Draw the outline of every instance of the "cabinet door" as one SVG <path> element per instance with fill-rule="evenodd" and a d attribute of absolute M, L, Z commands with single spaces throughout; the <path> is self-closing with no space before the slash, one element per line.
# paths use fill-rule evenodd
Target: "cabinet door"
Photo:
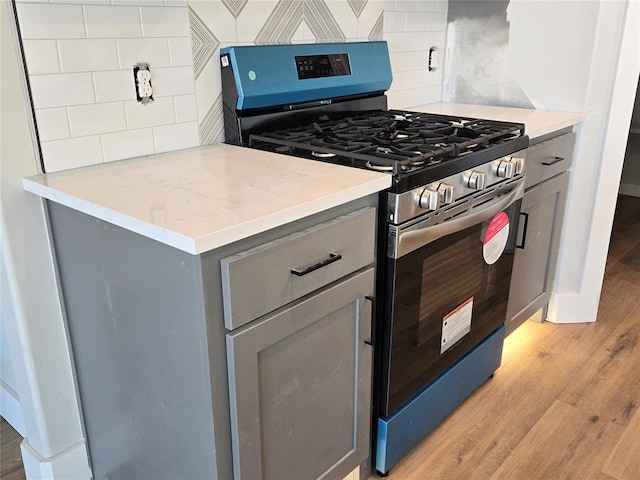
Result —
<path fill-rule="evenodd" d="M 227 335 L 234 474 L 236 480 L 341 479 L 367 458 L 369 451 L 372 351 L 367 342 L 371 333 L 371 304 L 365 297 L 372 294 L 374 287 L 374 270 L 370 269 L 304 299 L 264 319 L 253 322 Z"/>
<path fill-rule="evenodd" d="M 525 192 L 521 209 L 520 231 L 523 248 L 516 249 L 507 312 L 506 331 L 507 335 L 549 302 L 551 288 L 555 272 L 558 246 L 563 220 L 568 178 L 568 172 L 546 181 Z"/>

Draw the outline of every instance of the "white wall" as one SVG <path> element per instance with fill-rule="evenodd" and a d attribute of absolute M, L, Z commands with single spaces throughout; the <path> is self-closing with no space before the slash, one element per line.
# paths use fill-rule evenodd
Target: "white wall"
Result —
<path fill-rule="evenodd" d="M 76 397 L 70 359 L 57 290 L 43 207 L 39 199 L 23 191 L 21 177 L 36 174 L 38 170 L 30 126 L 30 113 L 24 86 L 24 78 L 13 29 L 10 2 L 0 4 L 2 48 L 1 62 L 2 80 L 0 87 L 1 102 L 0 157 L 1 204 L 0 231 L 2 322 L 2 348 L 7 348 L 10 355 L 14 378 L 6 378 L 16 395 L 24 422 L 23 432 L 27 438 L 22 442 L 23 458 L 28 478 L 50 478 L 55 471 L 59 478 L 87 478 L 89 474 L 87 458 Z M 1 408 L 4 417 L 5 409 L 16 406 L 2 402 Z"/>
<path fill-rule="evenodd" d="M 604 156 L 604 141 L 611 125 L 628 124 L 621 130 L 626 137 L 633 95 L 627 97 L 628 112 L 621 110 L 611 118 L 610 109 L 617 70 L 629 68 L 637 59 L 627 57 L 619 63 L 618 58 L 628 2 L 621 0 L 610 1 L 587 0 L 565 1 L 537 0 L 513 0 L 498 3 L 506 10 L 508 23 L 500 23 L 499 41 L 506 46 L 506 53 L 488 78 L 499 91 L 503 82 L 510 85 L 509 92 L 519 95 L 487 94 L 474 97 L 475 103 L 491 104 L 497 101 L 504 106 L 520 106 L 508 100 L 518 98 L 523 99 L 540 109 L 579 111 L 586 114 L 584 123 L 578 127 L 578 145 L 573 165 L 565 219 L 549 320 L 559 322 L 595 321 L 597 313 L 597 307 L 613 212 L 624 154 Z M 470 73 L 465 84 L 474 85 L 476 80 L 471 73 L 478 72 L 480 82 L 487 79 L 486 70 L 494 67 L 481 55 L 466 57 L 464 71 Z M 495 9 L 497 4 L 487 0 L 456 2 L 456 8 L 482 9 L 483 4 Z M 456 16 L 481 22 L 485 36 L 492 37 L 491 24 L 464 13 Z M 472 35 L 448 37 L 447 53 L 455 48 L 450 43 L 461 39 L 469 43 L 474 41 Z M 457 45 L 457 51 L 475 50 L 484 39 L 472 44 Z M 455 84 L 456 79 L 447 77 L 447 73 L 458 71 L 446 65 L 444 84 Z M 631 26 L 638 44 L 637 23 Z M 607 237 L 605 242 L 600 235 L 595 235 L 596 230 Z M 456 60 L 447 56 L 447 63 Z"/>

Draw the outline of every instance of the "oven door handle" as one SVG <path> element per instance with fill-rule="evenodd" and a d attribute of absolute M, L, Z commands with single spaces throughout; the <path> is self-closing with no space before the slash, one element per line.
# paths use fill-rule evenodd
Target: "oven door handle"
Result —
<path fill-rule="evenodd" d="M 420 228 L 412 226 L 410 230 L 402 231 L 401 229 L 397 234 L 395 245 L 395 255 L 391 256 L 397 259 L 411 252 L 440 238 L 460 231 L 483 222 L 489 219 L 509 206 L 515 201 L 523 196 L 524 188 L 524 181 L 521 181 L 507 194 L 500 197 L 483 208 L 465 214 L 453 219 L 441 223 Z"/>

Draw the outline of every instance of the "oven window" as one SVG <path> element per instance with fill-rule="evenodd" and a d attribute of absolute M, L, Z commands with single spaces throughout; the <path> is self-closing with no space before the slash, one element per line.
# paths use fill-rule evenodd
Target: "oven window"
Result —
<path fill-rule="evenodd" d="M 393 310 L 392 315 L 387 415 L 392 412 L 501 325 L 505 320 L 517 224 L 519 202 L 505 211 L 509 218 L 509 235 L 505 245 L 497 259 L 491 264 L 487 263 L 485 246 L 490 220 L 439 239 L 397 260 L 391 267 L 393 273 Z"/>

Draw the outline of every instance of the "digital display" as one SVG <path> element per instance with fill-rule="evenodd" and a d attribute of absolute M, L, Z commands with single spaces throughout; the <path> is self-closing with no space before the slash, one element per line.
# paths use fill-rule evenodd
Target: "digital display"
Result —
<path fill-rule="evenodd" d="M 312 55 L 313 56 L 295 56 L 296 66 L 299 80 L 307 79 L 347 75 L 351 75 L 348 53 L 342 53 L 340 54 Z"/>

